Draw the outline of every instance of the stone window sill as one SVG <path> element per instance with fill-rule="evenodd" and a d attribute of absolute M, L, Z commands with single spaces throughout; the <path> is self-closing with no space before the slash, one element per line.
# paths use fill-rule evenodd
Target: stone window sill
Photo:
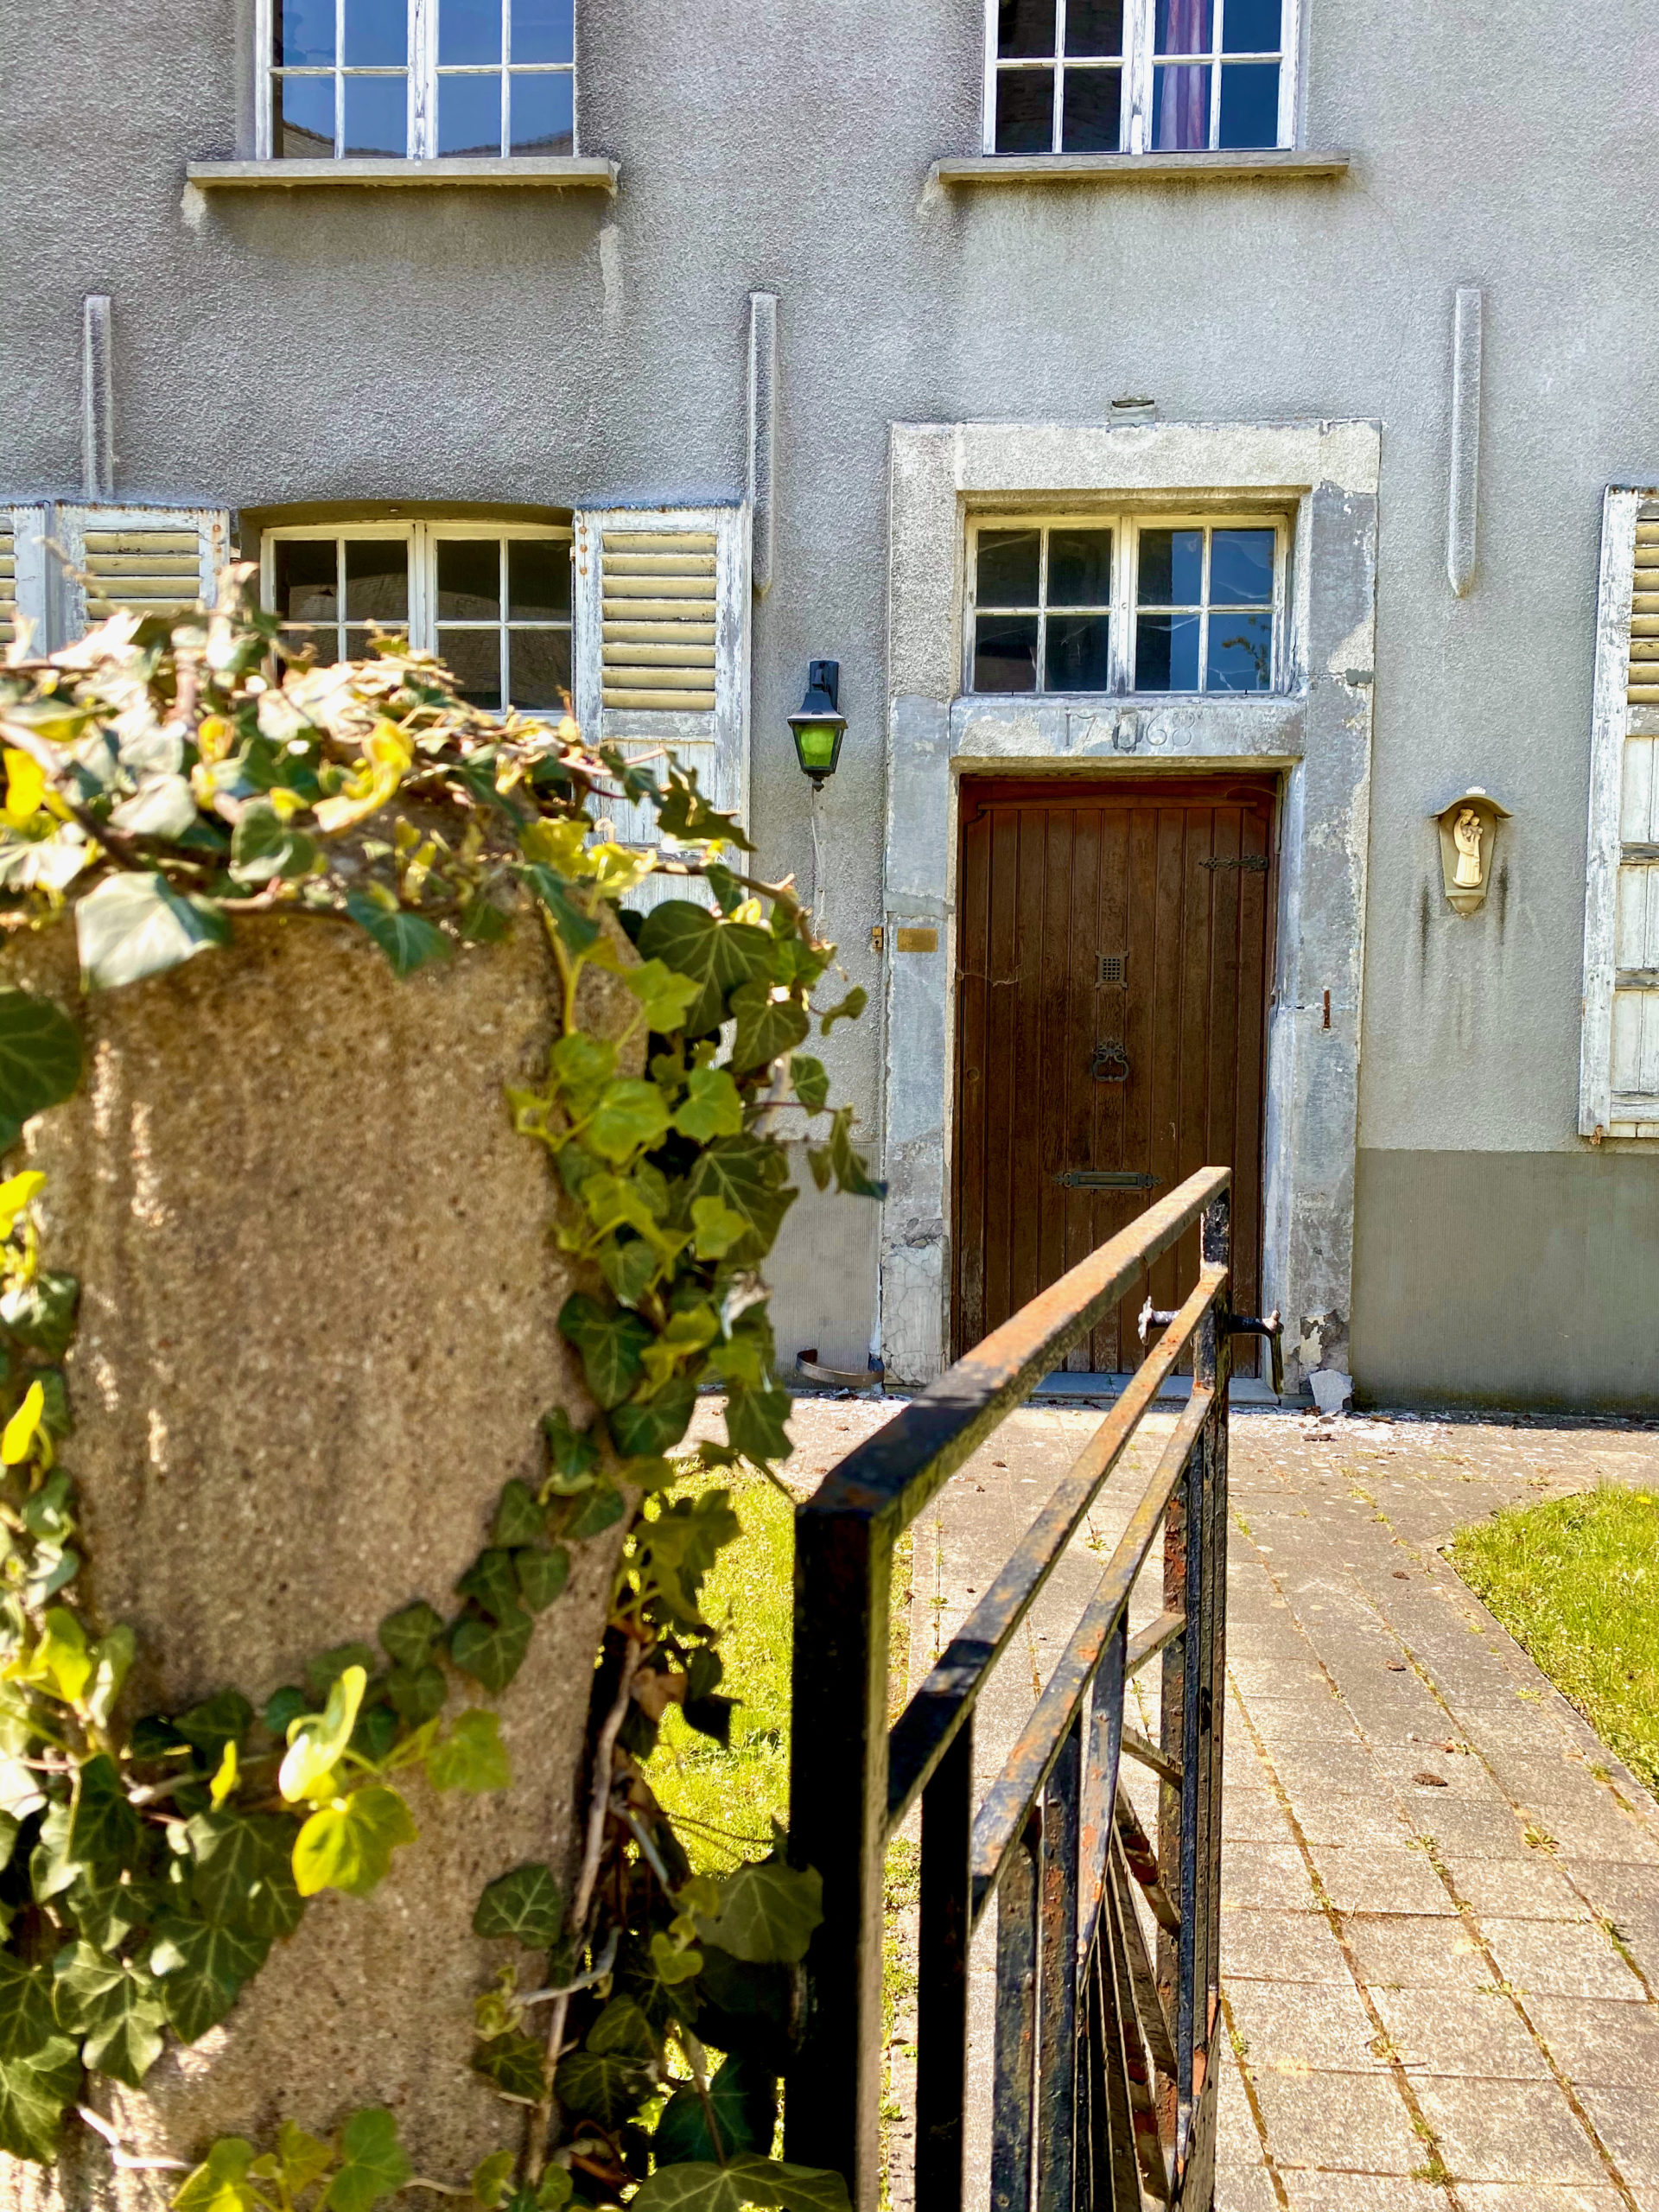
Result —
<path fill-rule="evenodd" d="M 988 156 L 942 160 L 933 164 L 931 180 L 949 186 L 1120 184 L 1208 179 L 1294 178 L 1331 178 L 1346 175 L 1351 157 L 1344 152 L 1321 153 L 1292 148 L 1141 154 L 1058 154 L 1024 156 Z"/>
<path fill-rule="evenodd" d="M 518 156 L 489 158 L 445 157 L 424 159 L 360 158 L 194 162 L 188 165 L 188 181 L 202 188 L 281 189 L 315 187 L 511 187 L 547 189 L 584 188 L 614 195 L 619 173 L 616 162 L 599 157 L 554 156 Z"/>

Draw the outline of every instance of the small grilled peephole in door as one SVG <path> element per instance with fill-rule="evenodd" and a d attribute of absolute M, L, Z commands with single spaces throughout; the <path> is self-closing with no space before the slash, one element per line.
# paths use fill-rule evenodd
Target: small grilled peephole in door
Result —
<path fill-rule="evenodd" d="M 1122 987 L 1127 983 L 1127 954 L 1098 954 L 1096 963 L 1096 986 L 1114 985 Z"/>

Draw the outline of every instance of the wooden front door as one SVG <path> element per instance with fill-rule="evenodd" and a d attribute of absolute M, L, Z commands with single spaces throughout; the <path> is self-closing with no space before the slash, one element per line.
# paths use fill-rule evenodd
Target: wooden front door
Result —
<path fill-rule="evenodd" d="M 953 1357 L 963 1353 L 1200 1166 L 1231 1166 L 1235 1310 L 1259 1312 L 1263 1088 L 1275 884 L 1275 780 L 1224 775 L 1091 781 L 963 779 L 960 797 L 953 1212 Z M 1078 1370 L 1122 1373 L 1140 1363 L 1136 1317 L 1147 1290 L 1159 1307 L 1174 1307 L 1197 1281 L 1196 1229 L 1098 1328 L 1067 1363 Z M 1233 1345 L 1238 1371 L 1256 1371 L 1252 1338 Z"/>

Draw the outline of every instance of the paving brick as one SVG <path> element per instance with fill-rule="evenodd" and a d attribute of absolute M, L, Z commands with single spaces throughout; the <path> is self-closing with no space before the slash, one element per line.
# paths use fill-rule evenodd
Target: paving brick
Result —
<path fill-rule="evenodd" d="M 1223 1913 L 1221 1919 L 1221 1958 L 1224 1980 L 1230 1983 L 1236 1978 L 1282 1981 L 1351 1981 L 1341 1949 L 1322 1913 L 1237 1910 Z"/>
<path fill-rule="evenodd" d="M 1494 1990 L 1433 1987 L 1376 1987 L 1370 1991 L 1397 2056 L 1408 2069 L 1432 2075 L 1492 2080 L 1547 2081 L 1551 2078 L 1548 2063 L 1512 1999 Z"/>
<path fill-rule="evenodd" d="M 1605 2166 L 1560 2089 L 1553 2082 L 1548 2085 L 1413 2076 L 1413 2088 L 1437 2139 L 1444 2163 L 1457 2178 L 1536 2183 L 1599 2183 L 1606 2178 Z"/>
<path fill-rule="evenodd" d="M 1262 2072 L 1255 2076 L 1255 2092 L 1265 2119 L 1270 2154 L 1281 2168 L 1313 2168 L 1332 2171 L 1408 2177 L 1424 2155 L 1393 2078 L 1386 2074 L 1313 2071 L 1295 2075 Z"/>
<path fill-rule="evenodd" d="M 1659 2006 L 1651 2003 L 1532 1996 L 1524 2000 L 1526 2012 L 1561 2069 L 1573 2083 L 1638 2089 L 1659 2083 Z"/>
<path fill-rule="evenodd" d="M 1454 1903 L 1425 1852 L 1411 1848 L 1404 1835 L 1390 1845 L 1368 1844 L 1321 1847 L 1314 1854 L 1320 1878 L 1332 1903 L 1341 1911 L 1437 1915 L 1455 1913 Z"/>
<path fill-rule="evenodd" d="M 1254 2071 L 1298 2072 L 1316 2069 L 1348 2073 L 1377 2071 L 1387 2063 L 1372 2048 L 1376 2031 L 1351 1980 L 1300 1983 L 1230 1979 L 1225 1988 L 1233 2027 L 1245 2045 L 1245 2061 Z"/>
<path fill-rule="evenodd" d="M 1448 2212 L 1446 2191 L 1430 2183 L 1398 2176 L 1373 2177 L 1346 2173 L 1329 2174 L 1291 2171 L 1283 2177 L 1292 2212 Z M 1218 2190 L 1215 2212 L 1229 2212 L 1224 2198 Z"/>
<path fill-rule="evenodd" d="M 1293 1840 L 1281 1843 L 1241 1843 L 1224 1851 L 1221 1878 L 1223 1910 L 1236 1907 L 1254 1907 L 1290 1910 L 1316 1910 L 1317 1901 L 1303 1853 Z"/>
<path fill-rule="evenodd" d="M 1457 2187 L 1458 2202 L 1465 2212 L 1629 2212 L 1626 2200 L 1611 2183 L 1602 2185 L 1554 2183 L 1547 2186 L 1508 2183 L 1476 2183 L 1463 2181 Z"/>
<path fill-rule="evenodd" d="M 1489 1966 L 1459 1919 L 1421 1916 L 1375 1916 L 1357 1914 L 1344 1916 L 1344 1929 L 1366 1984 L 1378 1986 L 1475 1988 L 1491 1978 Z"/>
<path fill-rule="evenodd" d="M 1478 1925 L 1507 1980 L 1522 1991 L 1540 1995 L 1636 1999 L 1645 1994 L 1638 1980 L 1600 1929 L 1592 1923 L 1549 1923 L 1482 1916 Z"/>
<path fill-rule="evenodd" d="M 1624 2178 L 1649 2189 L 1659 2187 L 1659 2083 L 1651 2080 L 1638 2088 L 1616 2088 L 1586 2084 L 1577 2092 L 1596 2129 Z"/>
<path fill-rule="evenodd" d="M 1585 1920 L 1590 1916 L 1586 1906 L 1556 1865 L 1537 1853 L 1519 1860 L 1476 1858 L 1457 1849 L 1445 1853 L 1456 1893 L 1479 1915 L 1492 1914 L 1509 1917 L 1548 1920 Z"/>
<path fill-rule="evenodd" d="M 1333 1791 L 1300 1795 L 1292 1802 L 1293 1815 L 1305 1839 L 1318 1854 L 1319 1846 L 1384 1847 L 1408 1839 L 1412 1834 L 1389 1793 Z"/>
<path fill-rule="evenodd" d="M 1218 2173 L 1213 2212 L 1279 2212 L 1280 2204 L 1268 2169 L 1260 2159 L 1242 2158 L 1225 2162 L 1224 2171 Z"/>

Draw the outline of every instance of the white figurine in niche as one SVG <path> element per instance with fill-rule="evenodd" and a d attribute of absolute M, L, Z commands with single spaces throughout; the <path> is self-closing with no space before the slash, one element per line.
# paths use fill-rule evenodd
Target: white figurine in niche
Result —
<path fill-rule="evenodd" d="M 1453 837 L 1458 855 L 1454 880 L 1456 886 L 1461 888 L 1478 888 L 1482 881 L 1480 850 L 1486 824 L 1473 808 L 1465 806 L 1458 815 L 1453 828 Z"/>

